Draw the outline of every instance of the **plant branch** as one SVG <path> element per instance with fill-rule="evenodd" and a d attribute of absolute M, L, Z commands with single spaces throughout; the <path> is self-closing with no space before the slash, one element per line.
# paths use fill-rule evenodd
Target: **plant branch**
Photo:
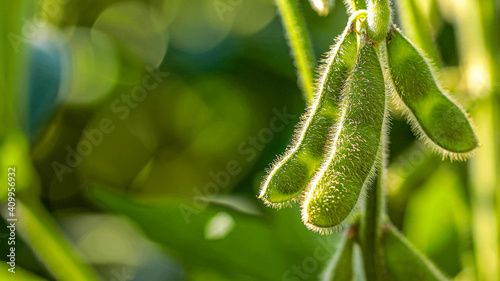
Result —
<path fill-rule="evenodd" d="M 315 59 L 312 47 L 312 44 L 308 35 L 304 19 L 297 4 L 296 0 L 276 0 L 277 6 L 281 15 L 284 27 L 292 53 L 292 54 L 298 74 L 299 82 L 305 97 L 307 104 L 312 104 L 314 95 L 314 79 L 313 77 L 315 65 Z"/>
<path fill-rule="evenodd" d="M 380 158 L 378 165 L 376 178 L 367 193 L 366 203 L 363 218 L 361 222 L 361 240 L 363 251 L 363 256 L 366 276 L 366 280 L 384 280 L 385 274 L 385 269 L 384 260 L 381 243 L 381 239 L 386 209 L 385 194 L 386 159 L 386 147 L 387 137 L 384 129 L 381 141 L 381 147 L 379 152 Z M 387 117 L 385 115 L 384 126 L 388 123 Z"/>

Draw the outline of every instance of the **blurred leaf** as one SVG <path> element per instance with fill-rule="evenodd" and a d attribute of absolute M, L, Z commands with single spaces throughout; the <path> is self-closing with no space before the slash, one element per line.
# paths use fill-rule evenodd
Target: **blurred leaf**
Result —
<path fill-rule="evenodd" d="M 29 201 L 29 204 L 17 197 L 15 214 L 18 219 L 16 226 L 16 230 L 32 249 L 47 267 L 50 272 L 59 280 L 71 280 L 92 281 L 97 279 L 93 273 L 70 245 L 46 210 L 37 201 Z M 12 218 L 6 210 L 2 215 L 6 218 Z"/>
<path fill-rule="evenodd" d="M 251 1 L 240 1 L 241 3 L 240 7 L 235 7 L 235 10 L 231 11 L 234 15 L 234 22 L 231 31 L 241 36 L 251 36 L 267 26 L 274 18 L 276 14 L 275 8 L 272 1 L 264 0 L 255 0 Z M 228 3 L 232 3 L 229 0 Z"/>
<path fill-rule="evenodd" d="M 18 1 L 0 1 L 0 32 L 2 35 L 0 41 L 0 95 L 1 99 L 0 108 L 0 123 L 2 126 L 0 129 L 0 141 L 12 130 L 14 130 L 20 125 L 16 115 L 16 110 L 21 110 L 22 114 L 25 108 L 21 106 L 24 96 L 19 95 L 22 91 L 23 80 L 24 74 L 23 69 L 23 65 L 25 61 L 25 52 L 26 42 L 30 39 L 29 35 L 24 32 L 21 18 L 31 13 L 31 1 Z"/>
<path fill-rule="evenodd" d="M 408 202 L 414 193 L 420 189 L 432 175 L 436 173 L 442 162 L 439 157 L 435 155 L 421 142 L 417 142 L 409 147 L 393 160 L 387 171 L 387 180 L 386 178 L 388 198 L 387 202 L 390 216 L 393 223 L 398 226 L 402 226 L 404 220 Z"/>
<path fill-rule="evenodd" d="M 160 246 L 146 238 L 134 223 L 124 216 L 116 216 L 107 214 L 62 212 L 55 216 L 63 230 L 71 239 L 88 264 L 92 264 L 103 280 L 156 281 L 176 281 L 183 280 L 184 273 L 179 262 L 162 252 Z"/>
<path fill-rule="evenodd" d="M 67 103 L 77 105 L 86 105 L 95 103 L 100 100 L 110 92 L 116 82 L 120 67 L 114 42 L 104 33 L 86 28 L 82 27 L 72 28 L 72 35 L 69 39 L 69 47 L 71 64 L 67 76 L 69 88 L 65 89 L 68 93 Z"/>
<path fill-rule="evenodd" d="M 88 180 L 102 182 L 114 187 L 127 188 L 131 191 L 145 195 L 162 194 L 173 194 L 181 196 L 193 196 L 194 189 L 201 190 L 208 184 L 222 177 L 220 173 L 227 173 L 230 163 L 237 162 L 236 172 L 231 174 L 224 184 L 219 184 L 226 194 L 249 171 L 248 167 L 253 164 L 249 159 L 253 155 L 252 161 L 260 152 L 261 142 L 256 137 L 258 148 L 253 147 L 248 138 L 257 135 L 259 126 L 266 129 L 263 118 L 255 120 L 252 116 L 258 113 L 258 109 L 251 107 L 249 98 L 252 94 L 237 84 L 216 76 L 212 76 L 193 81 L 188 85 L 176 77 L 168 77 L 148 92 L 144 101 L 134 102 L 131 107 L 122 99 L 131 89 L 125 87 L 122 95 L 118 96 L 96 113 L 86 127 L 75 150 L 84 143 L 91 143 L 91 152 L 83 157 L 79 169 L 83 177 Z M 109 119 L 111 131 L 107 132 L 101 129 L 101 123 Z"/>
<path fill-rule="evenodd" d="M 462 246 L 471 243 L 459 235 L 470 226 L 470 215 L 465 201 L 460 192 L 461 183 L 454 170 L 450 169 L 449 165 L 442 165 L 436 171 L 418 191 L 414 192 L 409 201 L 407 208 L 403 229 L 406 236 L 410 241 L 428 257 L 432 260 L 445 272 L 450 276 L 454 276 L 460 272 L 462 268 L 461 259 Z"/>
<path fill-rule="evenodd" d="M 353 247 L 354 245 L 352 237 L 348 237 L 348 233 L 347 232 L 341 241 L 337 250 L 331 261 L 329 262 L 321 280 L 326 281 L 346 281 L 353 280 L 354 275 L 353 272 L 354 268 L 353 267 Z"/>
<path fill-rule="evenodd" d="M 15 273 L 12 273 L 7 270 L 11 267 L 6 264 L 3 261 L 0 266 L 0 280 L 19 281 L 42 281 L 47 280 L 34 274 L 19 267 L 19 265 L 16 265 L 15 269 Z"/>
<path fill-rule="evenodd" d="M 30 161 L 30 157 L 28 151 L 29 144 L 24 135 L 14 131 L 6 137 L 2 143 L 0 143 L 0 168 L 5 172 L 0 174 L 0 180 L 7 184 L 8 182 L 8 176 L 13 176 L 7 172 L 9 168 L 13 168 L 15 181 L 14 192 L 20 192 L 36 181 L 33 179 L 34 171 Z M 2 188 L 0 191 L 0 202 L 4 201 L 7 197 L 8 192 L 8 188 Z M 9 173 L 13 171 L 9 169 Z"/>
<path fill-rule="evenodd" d="M 218 45 L 228 36 L 235 13 L 233 12 L 235 8 L 229 3 L 237 3 L 243 1 L 234 1 L 228 2 L 203 0 L 201 1 L 181 1 L 179 12 L 171 24 L 170 32 L 172 45 L 178 49 L 191 54 L 200 54 L 211 50 Z"/>
<path fill-rule="evenodd" d="M 25 25 L 21 19 L 25 16 L 31 15 L 32 9 L 32 5 L 31 1 L 0 1 L 0 33 L 4 35 L 0 40 L 0 150 L 0 167 L 3 171 L 0 175 L 0 180 L 6 184 L 8 176 L 7 169 L 10 167 L 15 167 L 17 172 L 20 177 L 16 177 L 16 188 L 18 192 L 34 182 L 34 176 L 29 154 L 29 144 L 23 132 L 23 122 L 26 118 L 26 114 L 25 75 L 24 69 L 26 58 L 26 44 L 33 35 L 26 32 Z M 7 195 L 7 188 L 0 190 L 0 201 L 3 201 Z"/>
<path fill-rule="evenodd" d="M 63 39 L 59 32 L 53 28 L 36 30 L 40 33 L 38 38 L 32 42 L 32 49 L 30 57 L 31 59 L 28 65 L 28 75 L 27 80 L 29 81 L 28 92 L 29 98 L 28 121 L 27 127 L 32 141 L 48 122 L 60 105 L 62 100 L 60 94 L 64 73 L 67 69 L 66 64 L 68 63 L 66 55 L 65 45 L 61 43 Z"/>
<path fill-rule="evenodd" d="M 404 237 L 392 226 L 387 226 L 388 228 L 385 232 L 382 239 L 385 251 L 386 263 L 390 277 L 389 280 L 406 281 L 441 281 L 448 280 L 445 276 L 436 269 L 435 266 L 422 255 L 415 250 Z"/>
<path fill-rule="evenodd" d="M 93 25 L 92 32 L 100 31 L 105 33 L 115 40 L 118 46 L 134 56 L 145 64 L 150 66 L 157 67 L 162 61 L 167 49 L 168 39 L 165 22 L 161 13 L 153 7 L 138 1 L 121 1 L 106 8 L 99 16 Z"/>
<path fill-rule="evenodd" d="M 366 276 L 363 258 L 362 252 L 361 248 L 359 244 L 355 243 L 353 248 L 354 252 L 353 259 L 353 266 L 355 275 L 353 279 L 355 281 L 366 281 Z"/>
<path fill-rule="evenodd" d="M 285 274 L 292 274 L 292 267 L 312 258 L 317 267 L 312 270 L 317 271 L 324 260 L 318 259 L 317 251 L 332 253 L 337 238 L 333 236 L 320 239 L 314 239 L 317 235 L 310 232 L 300 223 L 298 211 L 289 209 L 278 212 L 273 212 L 276 216 L 270 218 L 245 215 L 229 209 L 213 206 L 200 208 L 170 199 L 161 199 L 142 203 L 136 199 L 101 188 L 90 188 L 90 195 L 91 199 L 110 210 L 127 216 L 136 222 L 151 239 L 163 245 L 189 265 L 206 266 L 219 270 L 231 277 L 239 280 L 244 276 L 253 277 L 249 280 L 281 280 Z M 224 237 L 216 240 L 207 240 L 204 236 L 206 226 L 221 210 L 232 217 L 234 225 Z M 312 279 L 314 274 L 308 274 Z"/>

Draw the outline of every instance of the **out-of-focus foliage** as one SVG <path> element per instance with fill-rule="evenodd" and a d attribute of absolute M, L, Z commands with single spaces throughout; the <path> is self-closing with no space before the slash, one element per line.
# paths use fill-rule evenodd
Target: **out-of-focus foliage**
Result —
<path fill-rule="evenodd" d="M 341 235 L 321 237 L 308 231 L 301 223 L 298 209 L 275 211 L 266 209 L 255 197 L 267 164 L 284 150 L 305 106 L 276 7 L 271 0 L 89 0 L 0 1 L 0 74 L 0 180 L 6 184 L 7 166 L 18 166 L 16 195 L 26 202 L 41 201 L 41 227 L 46 222 L 54 236 L 52 241 L 67 250 L 68 262 L 84 261 L 83 272 L 89 269 L 101 280 L 316 280 L 331 259 Z M 393 114 L 388 179 L 388 212 L 393 222 L 419 251 L 423 253 L 448 276 L 461 280 L 498 280 L 498 228 L 497 193 L 500 170 L 499 111 L 499 2 L 470 0 L 463 1 L 427 0 L 415 2 L 422 20 L 427 22 L 442 62 L 441 79 L 451 92 L 463 100 L 475 123 L 482 146 L 470 163 L 442 162 L 418 142 L 396 110 Z M 325 53 L 335 37 L 341 33 L 347 19 L 345 8 L 338 2 L 326 17 L 319 17 L 306 1 L 299 1 L 318 58 Z M 15 280 L 54 280 L 56 275 L 44 258 L 51 253 L 31 241 L 28 228 L 25 235 L 17 235 Z M 8 246 L 4 243 L 6 224 L 0 221 L 0 259 L 5 260 Z M 0 278 L 10 278 L 3 265 Z M 1 188 L 0 195 L 5 200 L 7 189 Z"/>

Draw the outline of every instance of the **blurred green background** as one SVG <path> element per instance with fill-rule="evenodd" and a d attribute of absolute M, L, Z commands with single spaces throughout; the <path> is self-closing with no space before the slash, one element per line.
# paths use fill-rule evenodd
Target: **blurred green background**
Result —
<path fill-rule="evenodd" d="M 305 106 L 280 19 L 272 0 L 86 0 L 2 1 L 0 5 L 1 34 L 0 57 L 1 86 L 0 119 L 1 183 L 7 183 L 7 167 L 16 166 L 17 231 L 16 244 L 16 275 L 7 272 L 8 232 L 5 220 L 0 221 L 1 280 L 282 280 L 316 280 L 332 256 L 339 235 L 323 236 L 310 232 L 302 225 L 298 206 L 278 211 L 266 207 L 256 197 L 261 179 L 269 165 L 286 147 Z M 397 110 L 393 110 L 388 181 L 388 211 L 394 224 L 447 275 L 458 280 L 499 280 L 499 212 L 497 194 L 500 170 L 499 33 L 500 1 L 460 0 L 426 0 L 417 2 L 418 10 L 432 34 L 441 59 L 437 64 L 444 84 L 468 110 L 475 123 L 482 146 L 476 155 L 466 163 L 443 161 L 417 140 Z M 321 58 L 344 28 L 348 17 L 340 0 L 327 17 L 319 17 L 306 1 L 301 1 L 302 11 L 306 20 L 317 58 Z M 7 218 L 6 187 L 0 191 L 3 217 Z"/>

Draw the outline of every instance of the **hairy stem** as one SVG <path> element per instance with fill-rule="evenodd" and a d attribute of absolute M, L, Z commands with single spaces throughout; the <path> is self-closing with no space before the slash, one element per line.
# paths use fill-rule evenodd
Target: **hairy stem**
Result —
<path fill-rule="evenodd" d="M 376 178 L 368 192 L 362 221 L 361 222 L 361 239 L 366 277 L 366 280 L 384 280 L 385 272 L 384 258 L 381 243 L 381 239 L 386 207 L 385 196 L 386 157 L 386 152 L 385 150 L 387 137 L 384 132 L 382 139 L 382 144 L 379 152 L 381 160 L 378 164 Z M 384 124 L 387 124 L 388 120 L 384 120 Z M 389 118 L 385 115 L 385 119 Z"/>
<path fill-rule="evenodd" d="M 312 47 L 312 44 L 308 35 L 305 22 L 297 3 L 296 0 L 276 0 L 277 6 L 281 15 L 286 35 L 292 51 L 292 55 L 298 72 L 299 84 L 301 87 L 308 105 L 312 104 L 314 95 L 314 79 L 313 77 L 315 65 L 315 59 Z"/>
<path fill-rule="evenodd" d="M 383 258 L 380 240 L 382 232 L 383 221 L 383 217 L 385 210 L 385 203 L 383 185 L 384 165 L 380 164 L 376 179 L 372 186 L 368 192 L 364 215 L 362 223 L 362 234 L 363 253 L 366 276 L 367 280 L 383 280 L 383 275 L 381 263 Z"/>

